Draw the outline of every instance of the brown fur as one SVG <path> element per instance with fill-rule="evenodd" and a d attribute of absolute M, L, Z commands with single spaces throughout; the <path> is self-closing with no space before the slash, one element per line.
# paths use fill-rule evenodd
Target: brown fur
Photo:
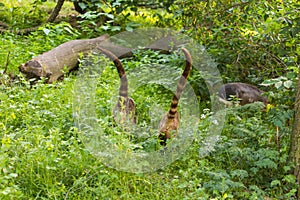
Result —
<path fill-rule="evenodd" d="M 135 104 L 132 98 L 128 97 L 128 82 L 124 67 L 116 55 L 115 55 L 111 52 L 105 49 L 101 48 L 98 49 L 104 54 L 112 61 L 113 61 L 118 71 L 119 76 L 121 82 L 119 92 L 119 98 L 118 102 L 114 108 L 113 110 L 114 118 L 115 121 L 121 124 L 128 122 L 134 124 L 136 124 L 135 110 Z"/>
<path fill-rule="evenodd" d="M 188 50 L 184 48 L 182 48 L 183 53 L 185 54 L 186 60 L 185 68 L 183 72 L 177 85 L 176 93 L 173 96 L 171 104 L 169 111 L 165 114 L 159 125 L 159 129 L 160 135 L 159 133 L 159 138 L 161 141 L 161 145 L 166 145 L 166 140 L 171 138 L 172 136 L 176 136 L 180 121 L 180 118 L 178 110 L 178 105 L 180 98 L 181 95 L 185 86 L 186 82 L 192 67 L 192 59 L 190 54 Z M 175 132 L 174 134 L 171 132 Z"/>
<path fill-rule="evenodd" d="M 257 101 L 262 102 L 266 105 L 269 104 L 269 99 L 266 97 L 261 95 L 265 92 L 254 86 L 249 84 L 237 82 L 235 83 L 228 83 L 223 85 L 220 89 L 218 93 L 221 102 L 223 102 L 227 105 L 231 105 L 231 102 L 228 101 L 231 96 L 235 96 L 240 99 L 240 100 L 239 104 L 242 105 L 249 104 Z"/>

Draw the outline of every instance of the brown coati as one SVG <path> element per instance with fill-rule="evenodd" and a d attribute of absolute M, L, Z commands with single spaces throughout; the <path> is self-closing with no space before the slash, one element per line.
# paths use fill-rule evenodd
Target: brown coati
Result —
<path fill-rule="evenodd" d="M 192 67 L 192 59 L 190 54 L 188 50 L 184 48 L 182 48 L 182 50 L 185 56 L 186 60 L 185 64 L 185 68 L 181 76 L 177 85 L 176 93 L 173 96 L 170 108 L 168 112 L 166 113 L 162 119 L 159 124 L 159 130 L 160 134 L 159 135 L 159 139 L 161 140 L 160 144 L 165 146 L 166 144 L 167 139 L 169 139 L 174 136 L 175 137 L 176 136 L 180 121 L 180 118 L 178 110 L 178 105 L 180 98 L 181 95 L 186 84 L 186 82 Z M 173 130 L 175 133 L 172 135 Z"/>
<path fill-rule="evenodd" d="M 113 62 L 117 69 L 120 79 L 119 97 L 118 102 L 114 108 L 113 111 L 114 118 L 115 122 L 122 124 L 128 122 L 132 124 L 136 124 L 135 108 L 135 104 L 132 98 L 128 97 L 128 82 L 124 67 L 123 66 L 121 62 L 118 58 L 118 57 L 108 50 L 102 48 L 98 48 L 101 52 L 107 56 Z"/>
<path fill-rule="evenodd" d="M 229 83 L 225 84 L 220 88 L 218 92 L 219 100 L 229 106 L 232 104 L 229 100 L 232 96 L 234 96 L 239 99 L 239 104 L 242 105 L 249 104 L 257 101 L 262 102 L 266 105 L 269 104 L 269 99 L 266 97 L 261 95 L 265 92 L 256 87 L 256 86 L 244 83 L 238 82 L 234 82 L 236 83 Z"/>

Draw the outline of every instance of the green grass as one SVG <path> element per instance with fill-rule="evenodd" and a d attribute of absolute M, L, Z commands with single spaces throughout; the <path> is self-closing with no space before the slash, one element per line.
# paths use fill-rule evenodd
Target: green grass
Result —
<path fill-rule="evenodd" d="M 80 136 L 81 132 L 75 127 L 72 112 L 72 105 L 76 76 L 72 75 L 59 82 L 52 84 L 44 84 L 40 82 L 32 86 L 25 80 L 16 81 L 12 83 L 0 84 L 0 116 L 1 158 L 0 195 L 1 199 L 149 199 L 205 199 L 214 198 L 218 199 L 255 198 L 272 197 L 276 199 L 278 195 L 291 196 L 288 192 L 293 193 L 294 178 L 288 174 L 289 167 L 284 165 L 288 150 L 282 145 L 280 154 L 276 149 L 276 142 L 273 135 L 274 127 L 265 123 L 267 119 L 259 108 L 245 108 L 247 112 L 236 110 L 230 111 L 222 135 L 222 140 L 215 147 L 215 151 L 205 157 L 201 157 L 199 153 L 201 142 L 207 135 L 207 128 L 210 123 L 209 114 L 204 115 L 199 126 L 199 134 L 185 153 L 176 161 L 162 169 L 150 173 L 138 174 L 119 171 L 106 166 L 104 162 L 87 151 Z M 112 99 L 112 91 L 116 91 L 119 82 L 115 68 L 108 62 L 103 76 L 99 77 L 97 92 L 99 96 L 99 108 L 106 107 L 107 111 L 98 113 L 102 118 L 102 123 L 109 127 L 111 122 L 110 111 L 111 106 L 105 106 L 105 102 L 115 103 Z M 162 88 L 150 85 L 139 90 L 132 95 L 137 103 L 140 119 L 149 120 L 147 113 L 147 105 L 160 102 L 167 108 L 170 100 L 170 93 L 158 93 Z M 109 138 L 134 144 L 139 141 L 122 136 L 112 134 Z M 128 66 L 139 67 L 144 65 L 138 61 L 126 61 Z M 288 136 L 282 137 L 282 144 L 287 142 Z M 12 63 L 17 63 L 16 57 L 12 57 Z M 167 55 L 162 59 L 175 59 Z M 153 57 L 153 63 L 157 62 L 157 58 Z M 147 145 L 143 148 L 152 148 Z M 17 67 L 10 64 L 11 68 Z"/>

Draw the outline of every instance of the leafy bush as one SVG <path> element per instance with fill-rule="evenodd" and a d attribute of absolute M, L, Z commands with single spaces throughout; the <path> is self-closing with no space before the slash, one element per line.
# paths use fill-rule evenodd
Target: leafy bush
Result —
<path fill-rule="evenodd" d="M 51 7 L 52 7 L 56 6 L 54 2 L 47 2 L 39 0 L 35 0 L 34 2 L 30 1 L 27 3 L 22 2 L 18 1 L 6 1 L 0 5 L 1 14 L 0 15 L 0 21 L 5 23 L 10 26 L 9 27 L 17 30 L 19 29 L 31 27 L 38 25 L 46 21 L 47 15 L 48 17 L 48 12 L 51 12 Z"/>
<path fill-rule="evenodd" d="M 273 78 L 281 75 L 287 72 L 290 68 L 296 67 L 297 59 L 299 52 L 297 38 L 299 38 L 299 8 L 295 0 L 285 1 L 274 1 L 270 2 L 262 1 L 249 1 L 245 2 L 233 1 L 228 4 L 220 1 L 214 1 L 206 2 L 202 1 L 189 0 L 174 5 L 175 17 L 182 21 L 183 25 L 192 36 L 198 38 L 201 43 L 206 46 L 208 50 L 216 59 L 219 64 L 219 68 L 224 76 L 229 81 L 241 81 L 261 83 L 266 78 Z"/>

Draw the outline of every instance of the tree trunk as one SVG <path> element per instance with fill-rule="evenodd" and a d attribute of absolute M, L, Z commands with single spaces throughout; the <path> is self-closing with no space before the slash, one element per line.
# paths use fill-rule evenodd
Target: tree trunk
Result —
<path fill-rule="evenodd" d="M 290 145 L 290 151 L 289 160 L 295 164 L 294 174 L 296 177 L 296 178 L 298 185 L 298 191 L 297 195 L 299 199 L 300 195 L 300 73 L 299 71 L 298 82 L 298 89 L 296 97 L 295 106 L 295 116 L 293 125 L 291 138 Z"/>
<path fill-rule="evenodd" d="M 51 14 L 47 20 L 46 23 L 50 22 L 50 23 L 54 22 L 54 21 L 58 15 L 64 3 L 64 0 L 58 0 L 58 1 L 55 7 L 51 13 Z"/>

